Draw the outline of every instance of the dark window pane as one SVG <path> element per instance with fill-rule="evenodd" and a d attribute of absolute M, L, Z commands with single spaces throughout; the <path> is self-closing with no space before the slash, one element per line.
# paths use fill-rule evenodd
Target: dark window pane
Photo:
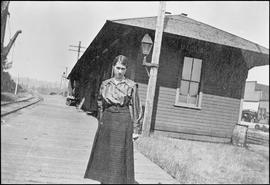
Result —
<path fill-rule="evenodd" d="M 192 72 L 192 76 L 191 80 L 194 81 L 200 82 L 201 69 L 202 61 L 203 60 L 198 59 L 194 59 Z"/>
<path fill-rule="evenodd" d="M 194 82 L 190 82 L 190 86 L 189 95 L 192 96 L 196 96 L 198 93 L 199 83 Z"/>
<path fill-rule="evenodd" d="M 181 80 L 180 89 L 180 94 L 185 95 L 189 94 L 188 93 L 189 83 L 188 81 Z"/>
<path fill-rule="evenodd" d="M 192 60 L 193 59 L 189 57 L 185 57 L 184 60 L 184 62 L 182 74 L 182 79 L 190 80 L 191 76 Z"/>

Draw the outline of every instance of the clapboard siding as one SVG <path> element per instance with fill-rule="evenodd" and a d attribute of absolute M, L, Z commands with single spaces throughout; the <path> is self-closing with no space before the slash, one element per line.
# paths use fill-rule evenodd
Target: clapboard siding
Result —
<path fill-rule="evenodd" d="M 182 113 L 186 114 L 190 114 L 191 112 L 194 116 L 198 115 L 202 116 L 201 111 L 204 115 L 208 111 L 212 113 L 213 114 L 222 114 L 219 116 L 229 116 L 231 115 L 238 116 L 240 103 L 240 100 L 227 98 L 216 96 L 211 95 L 203 94 L 202 99 L 202 109 L 198 111 L 199 110 L 192 109 L 182 108 Z M 176 91 L 175 89 L 169 88 L 160 87 L 160 90 L 158 100 L 159 105 L 158 108 L 163 109 L 161 108 L 168 109 L 172 112 L 176 111 L 177 114 L 178 112 L 179 114 L 178 109 L 182 107 L 175 107 L 174 105 L 175 101 Z"/>
<path fill-rule="evenodd" d="M 220 102 L 223 105 L 235 107 L 235 105 L 238 105 L 239 103 L 238 101 L 234 102 L 235 101 L 231 101 L 230 102 L 231 98 L 219 96 L 219 97 L 218 101 L 214 99 L 215 97 L 215 95 L 212 95 L 208 94 L 208 96 L 204 96 L 205 101 L 203 102 L 207 102 L 207 106 L 209 104 L 213 104 L 220 105 Z M 176 94 L 176 89 L 174 88 L 162 87 L 162 86 L 158 88 L 160 89 L 159 90 L 165 93 L 159 93 L 159 98 L 162 99 L 166 100 L 170 102 L 175 102 Z M 148 86 L 145 83 L 146 87 Z"/>
<path fill-rule="evenodd" d="M 204 134 L 211 135 L 218 135 L 226 137 L 231 137 L 233 125 L 237 123 L 239 113 L 240 101 L 236 99 L 230 98 L 225 98 L 213 95 L 203 94 L 202 101 L 201 110 L 193 110 L 182 107 L 177 107 L 173 106 L 173 102 L 166 101 L 162 101 L 162 99 L 158 99 L 156 119 L 155 122 L 155 128 L 161 130 L 167 130 L 170 128 L 165 124 L 169 122 L 173 124 L 170 129 L 179 132 L 184 132 L 187 127 L 197 128 L 190 132 L 195 133 L 202 132 L 202 128 L 209 132 Z M 165 94 L 169 90 L 163 91 L 160 87 L 160 94 Z M 175 95 L 170 98 L 167 99 L 175 99 Z M 168 104 L 172 103 L 172 105 Z M 211 101 L 208 100 L 211 99 Z"/>
<path fill-rule="evenodd" d="M 225 106 L 236 111 L 238 111 L 240 106 L 239 101 L 230 101 L 230 98 L 224 97 L 219 97 L 218 102 L 214 97 L 216 96 L 212 95 L 207 95 L 203 94 L 203 98 L 202 105 L 203 107 L 211 109 L 211 108 L 214 109 L 218 108 L 219 109 Z M 159 100 L 163 102 L 164 105 L 164 107 L 167 103 L 169 107 L 175 103 L 176 89 L 163 87 L 160 87 L 160 91 L 165 92 L 163 93 L 159 93 Z M 146 103 L 145 102 L 147 89 L 147 84 L 142 83 L 138 83 L 139 87 L 139 93 L 141 100 L 142 104 Z M 194 112 L 198 112 L 196 111 L 194 110 Z M 189 111 L 191 110 L 186 110 Z"/>
<path fill-rule="evenodd" d="M 217 102 L 216 100 L 214 101 L 213 102 L 220 104 L 219 103 L 232 105 L 236 106 L 234 105 L 239 105 L 239 99 L 226 97 L 218 96 L 219 97 Z M 206 102 L 210 102 L 207 104 L 211 103 L 214 98 L 215 100 L 216 95 L 206 94 L 208 95 L 204 97 L 205 101 Z M 237 101 L 232 101 L 232 100 L 236 100 Z"/>
<path fill-rule="evenodd" d="M 199 41 L 181 38 L 177 40 L 166 39 L 162 41 L 162 46 L 160 56 L 157 80 L 152 119 L 152 131 L 165 132 L 170 135 L 175 136 L 199 135 L 213 137 L 227 138 L 228 141 L 231 136 L 234 126 L 238 121 L 241 95 L 239 93 L 243 90 L 243 86 L 247 73 L 240 51 L 232 48 L 228 48 L 221 46 L 217 46 L 209 44 L 205 44 Z M 176 96 L 176 92 L 183 67 L 183 61 L 185 56 L 203 59 L 202 67 L 200 92 L 202 92 L 201 106 L 197 109 L 189 108 L 175 105 Z M 143 105 L 145 104 L 148 80 L 149 78 L 144 67 L 141 65 L 142 57 L 138 57 L 137 60 L 135 80 L 139 85 L 139 94 Z M 151 60 L 151 52 L 147 58 L 149 63 Z"/>
<path fill-rule="evenodd" d="M 224 114 L 234 112 L 233 111 L 237 111 L 238 111 L 239 107 L 238 108 L 237 110 L 237 104 L 235 107 L 230 105 L 229 106 L 224 105 L 223 107 L 222 105 L 214 104 L 204 104 L 201 106 L 205 108 L 204 110 L 208 109 L 207 110 L 215 111 L 217 110 L 223 112 Z M 167 101 L 163 99 L 159 99 L 160 102 L 164 102 L 163 107 L 167 108 L 171 108 L 172 106 L 173 104 L 174 106 L 174 102 L 172 103 Z M 223 109 L 224 106 L 225 106 L 226 106 L 227 109 Z M 232 111 L 230 110 L 230 109 L 234 110 Z"/>
<path fill-rule="evenodd" d="M 140 98 L 142 105 L 145 105 L 146 96 L 147 90 L 147 84 L 139 83 L 138 84 L 138 90 Z"/>
<path fill-rule="evenodd" d="M 199 115 L 191 117 L 195 120 L 198 120 L 198 125 L 199 123 L 203 123 L 208 124 L 209 122 L 213 122 L 216 124 L 214 125 L 219 127 L 223 125 L 227 126 L 230 125 L 235 124 L 234 120 L 236 116 L 234 117 L 221 117 L 217 115 L 214 115 L 210 117 L 208 116 L 202 116 Z M 190 119 L 190 116 L 186 114 L 177 114 L 177 112 L 172 112 L 174 113 L 160 115 L 159 118 L 162 119 L 167 120 L 169 116 L 170 117 L 175 116 L 175 119 L 171 122 L 175 122 L 178 123 L 179 118 L 180 119 L 189 123 Z M 170 110 L 168 110 L 162 109 L 164 110 L 157 111 L 157 114 L 161 114 Z"/>
<path fill-rule="evenodd" d="M 187 117 L 181 117 L 183 116 L 174 117 L 176 118 L 172 121 L 170 120 L 169 122 L 168 117 L 164 116 L 162 117 L 158 117 L 160 118 L 156 120 L 156 122 L 155 126 L 158 127 L 162 127 L 164 123 L 164 122 L 168 122 L 166 124 L 170 123 L 182 128 L 184 126 L 204 127 L 204 126 L 208 128 L 218 128 L 224 129 L 229 128 L 234 124 L 228 122 L 232 122 L 229 120 L 228 121 L 227 123 L 224 121 L 220 121 L 208 120 L 204 120 L 207 118 L 200 118 L 202 119 L 197 118 L 191 119 Z M 181 121 L 181 125 L 179 125 L 179 121 Z M 210 124 L 211 123 L 213 124 Z M 193 125 L 194 124 L 196 125 Z"/>
<path fill-rule="evenodd" d="M 232 130 L 228 130 L 222 129 L 224 130 L 207 129 L 202 129 L 206 127 L 203 127 L 199 128 L 193 127 L 188 127 L 186 126 L 182 128 L 184 129 L 178 130 L 174 129 L 175 127 L 175 125 L 167 125 L 161 128 L 156 128 L 156 130 L 162 130 L 172 132 L 178 132 L 194 134 L 206 135 L 210 136 L 223 137 L 231 137 L 231 134 Z"/>
<path fill-rule="evenodd" d="M 231 137 L 232 135 L 232 129 L 226 128 L 228 129 L 220 129 L 220 130 L 208 128 L 209 129 L 201 129 L 206 127 L 204 126 L 199 126 L 199 125 L 195 127 L 193 126 L 184 125 L 180 128 L 182 129 L 175 129 L 177 126 L 176 124 L 172 125 L 173 124 L 169 125 L 165 125 L 162 127 L 155 127 L 155 130 L 160 130 L 174 132 L 179 132 L 193 134 L 198 134 L 211 136 L 224 137 Z M 196 123 L 195 124 L 196 126 Z M 179 124 L 178 126 L 179 127 Z"/>
<path fill-rule="evenodd" d="M 158 130 L 155 130 L 154 135 L 160 135 L 170 137 L 183 139 L 187 139 L 191 140 L 211 142 L 224 143 L 230 143 L 231 141 L 231 139 L 230 138 L 215 136 L 216 137 L 210 136 L 197 134 L 193 134 L 177 132 L 171 132 L 163 130 L 162 131 Z"/>
<path fill-rule="evenodd" d="M 175 121 L 174 122 L 166 120 L 167 119 L 159 119 L 161 120 L 157 121 L 156 122 L 155 128 L 158 129 L 162 129 L 166 127 L 167 126 L 176 126 L 177 128 L 176 130 L 175 128 L 172 130 L 176 131 L 180 131 L 187 128 L 192 128 L 210 130 L 216 130 L 216 131 L 220 130 L 224 131 L 225 130 L 232 130 L 231 127 L 225 127 L 225 125 L 223 125 L 223 127 L 220 125 L 215 125 L 216 122 L 208 122 L 208 123 L 196 121 L 192 121 L 188 120 L 186 121 L 181 119 L 181 125 L 179 125 L 179 122 Z M 214 124 L 209 124 L 209 123 L 213 123 Z M 229 125 L 232 126 L 232 124 Z M 179 130 L 178 128 L 179 126 Z M 165 123 L 167 124 L 164 124 Z"/>
<path fill-rule="evenodd" d="M 164 112 L 169 112 L 165 115 L 169 115 L 172 116 L 177 115 L 183 117 L 190 117 L 190 115 L 191 113 L 193 118 L 207 118 L 209 117 L 209 121 L 212 118 L 218 118 L 216 119 L 222 118 L 221 121 L 224 119 L 228 119 L 232 118 L 233 119 L 239 115 L 235 113 L 225 113 L 221 110 L 216 110 L 218 109 L 212 110 L 197 110 L 197 112 L 192 113 L 191 110 L 193 109 L 189 109 L 184 107 L 173 107 L 173 106 L 169 108 L 159 107 L 158 106 L 157 112 L 160 114 Z M 210 118 L 208 114 L 211 113 L 211 117 Z M 181 112 L 178 111 L 181 109 Z"/>
<path fill-rule="evenodd" d="M 199 134 L 203 135 L 225 137 L 229 138 L 232 134 L 232 130 L 238 119 L 239 113 L 240 100 L 233 98 L 224 97 L 206 94 L 202 94 L 202 102 L 200 110 L 176 106 L 173 104 L 175 103 L 176 89 L 172 88 L 164 87 L 159 87 L 158 90 L 159 91 L 158 95 L 157 102 L 154 108 L 155 115 L 154 122 L 154 130 L 176 132 L 182 133 Z M 141 98 L 142 104 L 144 105 L 146 94 L 147 88 L 147 84 L 139 83 L 139 94 Z"/>
<path fill-rule="evenodd" d="M 176 116 L 173 118 L 175 119 L 169 122 L 178 123 L 180 119 L 181 120 L 185 123 L 190 124 L 191 121 L 196 120 L 196 123 L 199 124 L 201 123 L 206 125 L 212 122 L 215 124 L 211 126 L 221 127 L 223 125 L 226 127 L 231 126 L 231 125 L 236 123 L 235 121 L 234 123 L 233 117 L 227 118 L 220 118 L 216 115 L 212 117 L 208 116 L 209 117 L 204 116 L 200 116 L 192 117 L 192 120 L 189 115 L 183 114 L 177 114 L 170 113 L 172 114 L 166 114 L 160 115 L 163 112 L 163 113 L 167 111 L 166 110 L 162 110 L 162 111 L 158 111 L 157 114 L 159 114 L 159 119 L 155 120 L 168 120 L 168 117 Z"/>
<path fill-rule="evenodd" d="M 196 118 L 196 117 L 200 118 L 209 117 L 209 114 L 211 114 L 211 117 L 215 117 L 223 119 L 227 119 L 231 117 L 234 118 L 238 116 L 238 114 L 236 113 L 230 113 L 226 112 L 226 114 L 224 111 L 215 109 L 201 110 L 203 111 L 197 110 L 197 112 L 193 114 L 192 114 L 191 109 L 190 109 L 183 107 L 172 107 L 168 108 L 162 107 L 158 107 L 157 112 L 162 113 L 165 111 L 167 112 L 168 110 L 168 115 L 172 116 L 177 114 L 180 116 L 184 116 L 190 117 L 191 113 L 192 115 L 192 117 Z M 178 111 L 181 110 L 181 112 Z M 205 115 L 207 116 L 204 116 Z"/>
<path fill-rule="evenodd" d="M 231 104 L 227 102 L 223 104 L 222 101 L 218 101 L 217 99 L 213 99 L 210 101 L 205 100 L 205 96 L 207 96 L 207 94 L 202 94 L 201 108 L 203 107 L 205 108 L 200 110 L 208 110 L 208 109 L 212 111 L 212 108 L 215 111 L 214 109 L 220 109 L 217 111 L 221 111 L 225 113 L 227 112 L 231 112 L 236 111 L 238 110 L 240 105 L 239 106 L 240 99 L 237 104 L 235 102 Z M 173 107 L 171 106 L 175 104 L 175 95 L 174 95 L 170 97 L 174 99 L 170 100 L 169 101 L 169 97 L 167 98 L 162 98 L 162 97 L 158 99 L 161 103 L 162 102 L 164 107 L 168 108 Z M 192 111 L 194 112 L 198 112 L 193 109 Z M 222 109 L 225 105 L 226 109 Z M 230 110 L 233 109 L 233 111 Z M 175 106 L 177 106 L 176 104 Z M 238 105 L 238 109 L 237 107 Z"/>

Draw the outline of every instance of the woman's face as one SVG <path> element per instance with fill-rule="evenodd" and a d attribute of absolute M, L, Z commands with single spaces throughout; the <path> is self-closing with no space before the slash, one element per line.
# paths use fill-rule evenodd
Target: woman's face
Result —
<path fill-rule="evenodd" d="M 124 76 L 126 72 L 126 66 L 123 65 L 119 62 L 118 62 L 114 65 L 116 66 L 113 66 L 114 77 L 118 79 L 122 79 Z"/>

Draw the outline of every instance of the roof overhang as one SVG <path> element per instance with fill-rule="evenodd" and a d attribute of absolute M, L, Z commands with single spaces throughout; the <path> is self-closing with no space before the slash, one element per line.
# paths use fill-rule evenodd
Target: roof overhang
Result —
<path fill-rule="evenodd" d="M 164 33 L 174 34 L 175 35 L 182 36 L 195 39 L 202 41 L 227 46 L 241 49 L 243 57 L 249 69 L 256 66 L 269 65 L 269 49 L 266 48 L 255 43 L 240 37 L 219 29 L 201 22 L 197 21 L 185 16 L 179 15 L 166 15 L 164 25 Z M 113 22 L 146 29 L 155 30 L 156 21 L 157 17 L 153 16 L 151 17 L 134 18 L 113 20 L 111 21 Z"/>
<path fill-rule="evenodd" d="M 96 36 L 83 54 L 77 62 L 71 71 L 68 76 L 68 79 L 72 78 L 77 75 L 76 74 L 80 73 L 81 67 L 84 63 L 88 63 L 90 65 L 94 65 L 98 58 L 102 56 L 107 52 L 113 48 L 118 45 L 120 40 L 132 31 L 132 28 L 129 26 L 127 26 L 115 23 L 112 22 L 107 20 L 105 24 L 104 24 L 102 28 Z"/>
<path fill-rule="evenodd" d="M 269 65 L 269 54 L 259 53 L 247 50 L 243 50 L 243 49 L 241 50 L 243 58 L 245 61 L 247 65 L 248 69 L 250 69 L 257 66 Z"/>

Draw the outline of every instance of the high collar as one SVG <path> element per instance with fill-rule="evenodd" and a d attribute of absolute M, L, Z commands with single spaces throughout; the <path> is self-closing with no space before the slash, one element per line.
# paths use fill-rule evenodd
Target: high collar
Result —
<path fill-rule="evenodd" d="M 126 83 L 126 78 L 125 77 L 120 81 L 117 82 L 119 83 L 116 83 L 117 81 L 113 76 L 110 81 L 111 82 L 116 85 L 123 83 Z"/>

